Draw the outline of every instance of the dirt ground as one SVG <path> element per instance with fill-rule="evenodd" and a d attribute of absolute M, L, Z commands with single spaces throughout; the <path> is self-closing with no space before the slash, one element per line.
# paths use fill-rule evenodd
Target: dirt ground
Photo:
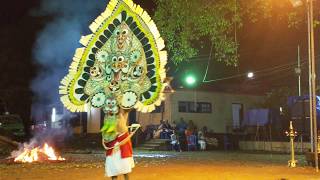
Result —
<path fill-rule="evenodd" d="M 307 166 L 303 156 L 297 156 L 299 163 L 298 168 L 287 168 L 287 161 L 290 155 L 274 154 L 264 154 L 237 152 L 222 152 L 215 151 L 211 152 L 184 152 L 180 153 L 170 152 L 136 152 L 135 155 L 136 166 L 130 175 L 130 179 L 137 180 L 230 180 L 316 180 L 320 179 L 320 174 L 315 172 L 314 168 Z M 104 177 L 104 156 L 102 153 L 90 154 L 62 154 L 67 158 L 67 162 L 56 163 L 14 164 L 6 163 L 2 158 L 0 165 L 0 179 L 3 180 L 95 180 L 109 179 Z"/>

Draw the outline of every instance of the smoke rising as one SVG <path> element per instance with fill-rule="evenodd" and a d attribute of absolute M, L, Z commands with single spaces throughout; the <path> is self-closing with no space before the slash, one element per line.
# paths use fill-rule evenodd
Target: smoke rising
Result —
<path fill-rule="evenodd" d="M 32 16 L 44 17 L 47 21 L 44 27 L 39 33 L 34 45 L 33 52 L 33 56 L 38 67 L 38 75 L 32 82 L 31 88 L 35 96 L 32 107 L 32 116 L 38 120 L 44 116 L 41 112 L 45 112 L 48 105 L 60 104 L 58 89 L 60 81 L 67 73 L 70 64 L 76 48 L 81 47 L 79 40 L 81 36 L 90 33 L 88 27 L 93 20 L 104 10 L 108 2 L 109 1 L 103 0 L 42 0 L 39 9 L 36 9 L 31 12 Z"/>

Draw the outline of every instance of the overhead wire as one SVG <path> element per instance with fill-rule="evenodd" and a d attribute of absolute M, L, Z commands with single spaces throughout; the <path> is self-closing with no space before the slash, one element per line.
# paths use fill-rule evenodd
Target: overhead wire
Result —
<path fill-rule="evenodd" d="M 291 62 L 293 63 L 289 63 L 273 67 L 269 68 L 262 69 L 257 71 L 253 71 L 254 74 L 259 74 L 260 77 L 273 75 L 274 73 L 278 73 L 283 71 L 287 71 L 290 70 L 297 65 L 297 62 Z M 232 79 L 245 76 L 248 74 L 246 73 L 242 73 L 230 76 L 214 79 L 210 80 L 206 80 L 210 63 L 211 57 L 211 52 L 208 59 L 207 67 L 204 75 L 203 82 L 203 83 L 207 83 L 219 81 L 225 80 Z M 304 58 L 305 59 L 302 59 L 301 64 L 302 68 L 306 63 L 306 59 L 308 58 Z M 320 55 L 319 55 L 315 57 L 319 57 Z"/>
<path fill-rule="evenodd" d="M 264 74 L 262 73 L 269 74 L 267 73 L 272 74 L 272 73 L 282 71 L 290 69 L 297 64 L 295 63 L 289 63 L 287 64 L 278 66 L 270 68 L 268 68 L 256 71 L 253 71 L 254 74 L 259 74 L 257 73 Z M 222 78 L 219 78 L 211 80 L 205 80 L 207 76 L 207 72 L 209 71 L 206 71 L 205 73 L 203 82 L 206 83 L 218 81 L 224 80 L 231 79 L 239 77 L 242 77 L 247 75 L 247 73 L 242 73 L 226 77 Z"/>
<path fill-rule="evenodd" d="M 270 51 L 274 52 L 277 51 L 281 51 L 294 49 L 297 47 L 293 45 L 288 45 L 286 46 L 282 46 L 280 50 L 278 47 L 272 46 L 268 47 L 268 51 L 270 52 Z M 250 55 L 250 56 L 255 53 L 252 52 L 256 52 L 259 50 L 253 49 L 243 49 L 239 51 L 238 54 L 241 54 L 241 57 Z M 193 57 L 188 60 L 194 61 L 198 61 L 200 57 L 203 60 L 207 61 L 207 58 L 208 56 L 209 58 L 211 50 L 208 54 L 200 54 Z M 272 53 L 274 54 L 273 57 L 277 56 L 277 54 L 276 53 Z"/>

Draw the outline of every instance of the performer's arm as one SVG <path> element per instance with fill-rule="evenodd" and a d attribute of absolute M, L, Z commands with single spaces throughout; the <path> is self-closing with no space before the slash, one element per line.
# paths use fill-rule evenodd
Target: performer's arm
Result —
<path fill-rule="evenodd" d="M 102 144 L 105 149 L 108 150 L 110 148 L 106 147 L 106 146 L 104 142 L 104 139 L 102 137 Z"/>

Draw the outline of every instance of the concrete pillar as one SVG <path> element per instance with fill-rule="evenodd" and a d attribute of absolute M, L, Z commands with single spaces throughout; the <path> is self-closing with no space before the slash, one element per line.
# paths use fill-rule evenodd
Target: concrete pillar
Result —
<path fill-rule="evenodd" d="M 101 110 L 96 108 L 91 107 L 88 109 L 87 116 L 88 116 L 87 119 L 87 133 L 99 133 L 100 131 L 100 121 L 102 117 L 101 116 Z"/>

